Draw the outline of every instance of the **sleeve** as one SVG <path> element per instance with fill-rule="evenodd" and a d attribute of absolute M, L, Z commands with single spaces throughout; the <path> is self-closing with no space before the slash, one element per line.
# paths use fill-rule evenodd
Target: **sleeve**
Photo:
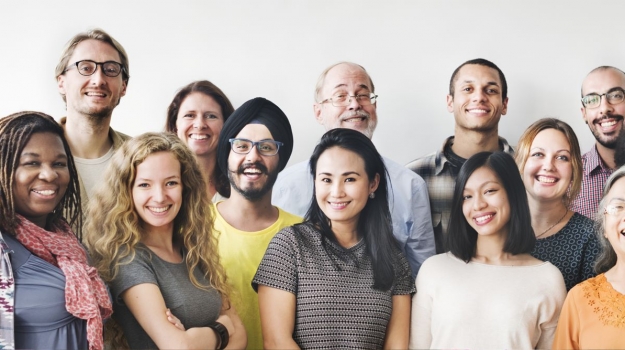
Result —
<path fill-rule="evenodd" d="M 587 234 L 589 235 L 586 244 L 584 245 L 582 261 L 582 275 L 580 281 L 584 281 L 588 279 L 596 276 L 594 269 L 594 264 L 596 259 L 600 252 L 600 244 L 596 235 L 594 227 L 592 221 L 588 226 Z"/>
<path fill-rule="evenodd" d="M 120 296 L 126 290 L 136 285 L 147 283 L 158 285 L 155 271 L 150 259 L 150 254 L 143 249 L 139 248 L 135 250 L 135 257 L 128 263 L 125 262 L 119 263 L 118 269 L 119 269 L 114 279 L 110 283 L 110 288 L 113 299 L 123 304 L 123 301 Z"/>
<path fill-rule="evenodd" d="M 398 251 L 394 261 L 393 267 L 394 267 L 395 278 L 392 295 L 401 295 L 412 294 L 416 292 L 415 285 L 415 281 L 412 276 L 410 267 L 406 258 L 403 253 Z"/>
<path fill-rule="evenodd" d="M 576 286 L 571 290 L 567 296 L 562 309 L 553 342 L 552 349 L 579 349 L 579 331 L 580 327 L 579 314 L 576 303 L 576 296 L 580 287 Z"/>
<path fill-rule="evenodd" d="M 408 231 L 408 236 L 405 247 L 405 254 L 409 261 L 412 271 L 412 278 L 415 278 L 421 266 L 425 260 L 436 253 L 436 249 L 432 221 L 427 185 L 420 176 L 411 179 L 411 184 L 410 213 L 414 214 L 412 222 L 406 223 Z"/>
<path fill-rule="evenodd" d="M 566 287 L 561 273 L 559 269 L 549 263 L 550 273 L 546 274 L 544 280 L 547 285 L 546 281 L 550 281 L 550 288 L 545 290 L 547 295 L 537 307 L 539 308 L 540 335 L 535 347 L 537 349 L 547 349 L 552 347 L 554 336 L 560 315 L 562 307 L 566 297 Z"/>
<path fill-rule="evenodd" d="M 297 258 L 298 244 L 296 243 L 295 230 L 293 227 L 286 227 L 276 234 L 269 244 L 252 282 L 252 287 L 256 292 L 258 289 L 258 285 L 263 285 L 297 294 L 297 286 L 298 282 L 297 271 Z"/>
<path fill-rule="evenodd" d="M 428 283 L 431 283 L 428 276 L 427 265 L 421 269 L 421 270 L 416 280 L 416 287 L 417 291 L 412 300 L 409 348 L 412 349 L 428 349 L 431 347 L 432 337 L 431 329 L 432 309 L 432 297 L 429 292 Z"/>

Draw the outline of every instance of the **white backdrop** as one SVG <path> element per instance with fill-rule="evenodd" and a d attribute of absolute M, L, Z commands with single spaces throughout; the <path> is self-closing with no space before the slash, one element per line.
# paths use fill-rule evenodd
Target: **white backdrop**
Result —
<path fill-rule="evenodd" d="M 464 0 L 306 1 L 189 1 L 108 0 L 104 1 L 0 1 L 0 117 L 22 110 L 39 110 L 59 118 L 64 115 L 64 104 L 57 91 L 54 70 L 64 44 L 76 33 L 96 26 L 104 29 L 121 43 L 129 53 L 131 77 L 126 94 L 113 114 L 112 127 L 130 135 L 163 129 L 166 108 L 177 89 L 194 80 L 209 79 L 224 90 L 236 107 L 252 97 L 263 96 L 275 102 L 289 116 L 295 135 L 295 149 L 290 164 L 307 158 L 324 130 L 315 120 L 312 113 L 313 93 L 317 77 L 325 67 L 338 61 L 347 60 L 361 64 L 368 70 L 376 86 L 379 122 L 374 141 L 381 152 L 402 164 L 438 149 L 445 138 L 453 133 L 453 115 L 447 112 L 445 102 L 450 75 L 457 66 L 466 60 L 481 57 L 493 61 L 505 72 L 509 87 L 509 109 L 500 124 L 500 134 L 515 146 L 519 136 L 532 121 L 547 116 L 560 118 L 571 124 L 580 139 L 583 153 L 595 142 L 580 116 L 580 83 L 589 71 L 599 65 L 613 65 L 625 70 L 625 52 L 623 24 L 625 1 L 556 1 L 534 0 L 514 1 Z"/>

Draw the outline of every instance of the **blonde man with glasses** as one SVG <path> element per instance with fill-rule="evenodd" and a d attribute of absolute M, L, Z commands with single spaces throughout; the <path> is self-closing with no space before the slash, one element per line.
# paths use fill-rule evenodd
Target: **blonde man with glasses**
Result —
<path fill-rule="evenodd" d="M 582 156 L 583 166 L 583 174 L 581 191 L 572 204 L 571 209 L 594 220 L 602 193 L 603 188 L 608 178 L 616 168 L 615 153 L 618 137 L 623 129 L 623 117 L 625 113 L 625 73 L 617 68 L 609 66 L 601 66 L 592 70 L 583 81 L 581 92 L 581 108 L 582 116 L 596 140 L 591 150 Z"/>
<path fill-rule="evenodd" d="M 83 213 L 87 213 L 86 206 L 97 184 L 102 183 L 102 176 L 115 150 L 129 137 L 113 130 L 110 125 L 113 110 L 119 103 L 121 98 L 125 95 L 129 77 L 128 57 L 123 47 L 107 33 L 99 28 L 75 35 L 66 45 L 56 68 L 56 75 L 58 90 L 66 104 L 66 115 L 60 121 L 74 158 L 79 177 Z"/>
<path fill-rule="evenodd" d="M 340 62 L 325 69 L 319 77 L 316 87 L 313 108 L 315 118 L 327 131 L 336 128 L 347 128 L 359 131 L 371 139 L 377 125 L 377 97 L 374 85 L 369 75 L 362 66 L 349 62 Z M 435 253 L 435 246 L 431 220 L 427 187 L 423 179 L 389 158 L 383 157 L 388 173 L 389 193 L 388 200 L 391 213 L 394 235 L 409 261 L 413 277 L 415 277 L 423 261 Z M 294 214 L 304 216 L 310 206 L 313 195 L 313 181 L 308 160 L 287 168 L 279 175 L 273 190 L 272 203 Z"/>

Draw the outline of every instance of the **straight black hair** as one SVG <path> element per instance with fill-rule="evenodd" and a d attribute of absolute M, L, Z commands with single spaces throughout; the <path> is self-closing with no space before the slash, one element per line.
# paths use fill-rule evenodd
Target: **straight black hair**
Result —
<path fill-rule="evenodd" d="M 391 288 L 397 275 L 393 264 L 395 256 L 400 253 L 400 248 L 392 233 L 392 223 L 388 200 L 387 171 L 382 158 L 369 138 L 356 130 L 338 128 L 328 131 L 321 139 L 310 159 L 310 166 L 313 179 L 316 179 L 317 161 L 324 152 L 331 148 L 338 147 L 354 153 L 363 159 L 368 179 L 373 180 L 377 174 L 380 178 L 378 187 L 373 198 L 369 198 L 359 217 L 357 230 L 364 240 L 366 245 L 366 252 L 371 260 L 374 278 L 373 289 L 386 291 Z M 316 186 L 313 191 L 312 203 L 305 216 L 305 221 L 311 224 L 320 231 L 325 240 L 337 242 L 331 226 L 331 222 L 319 206 L 315 198 Z"/>
<path fill-rule="evenodd" d="M 493 170 L 506 192 L 510 208 L 510 219 L 508 223 L 508 234 L 504 244 L 503 251 L 514 255 L 526 253 L 530 253 L 534 248 L 536 239 L 531 223 L 531 217 L 524 185 L 515 162 L 511 155 L 504 152 L 481 152 L 468 159 L 461 168 L 456 182 L 452 204 L 449 227 L 447 238 L 447 245 L 451 254 L 468 263 L 476 254 L 477 233 L 470 225 L 463 213 L 463 193 L 467 182 L 473 173 L 478 169 L 484 167 Z"/>

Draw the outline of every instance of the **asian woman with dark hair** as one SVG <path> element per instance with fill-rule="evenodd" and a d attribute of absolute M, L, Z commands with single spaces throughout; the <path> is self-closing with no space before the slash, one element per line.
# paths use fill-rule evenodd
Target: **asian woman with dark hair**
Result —
<path fill-rule="evenodd" d="M 386 170 L 382 159 L 370 140 L 360 132 L 347 129 L 334 129 L 325 134 L 315 149 L 310 161 L 311 171 L 314 181 L 314 197 L 304 223 L 283 229 L 272 240 L 252 282 L 258 293 L 265 348 L 362 348 L 406 348 L 408 344 L 410 309 L 410 294 L 415 292 L 409 265 L 393 236 L 391 219 L 387 198 Z"/>
<path fill-rule="evenodd" d="M 461 169 L 456 183 L 447 239 L 450 252 L 432 257 L 424 263 L 417 277 L 417 293 L 413 298 L 410 348 L 547 348 L 551 346 L 561 306 L 566 294 L 564 282 L 560 271 L 548 262 L 543 262 L 530 255 L 535 243 L 535 238 L 531 225 L 531 218 L 524 186 L 513 158 L 504 152 L 481 152 L 468 159 Z"/>

